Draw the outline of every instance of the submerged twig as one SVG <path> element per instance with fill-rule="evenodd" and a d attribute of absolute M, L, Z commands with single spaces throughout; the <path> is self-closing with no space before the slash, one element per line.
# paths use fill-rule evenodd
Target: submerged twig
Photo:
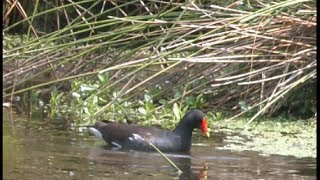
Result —
<path fill-rule="evenodd" d="M 154 149 L 162 155 L 162 157 L 164 157 L 175 169 L 176 167 L 176 171 L 177 169 L 179 176 L 182 172 L 183 173 L 181 169 L 176 165 L 163 153 L 152 143 L 147 139 L 148 138 L 143 137 Z"/>

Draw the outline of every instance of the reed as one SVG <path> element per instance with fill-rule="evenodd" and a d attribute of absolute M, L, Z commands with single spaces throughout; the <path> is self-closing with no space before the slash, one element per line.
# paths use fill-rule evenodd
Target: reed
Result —
<path fill-rule="evenodd" d="M 118 96 L 118 100 L 107 103 L 93 114 L 98 115 L 114 103 L 122 104 L 128 101 L 138 104 L 146 89 L 151 89 L 156 86 L 161 88 L 153 97 L 155 103 L 165 97 L 172 104 L 183 101 L 190 96 L 204 95 L 207 100 L 203 108 L 239 113 L 243 113 L 240 102 L 257 112 L 255 118 L 262 114 L 272 114 L 279 109 L 290 93 L 313 81 L 316 77 L 316 3 L 311 0 L 263 1 L 246 2 L 192 1 L 163 2 L 159 1 L 102 1 L 83 0 L 76 2 L 70 1 L 66 2 L 56 1 L 46 9 L 40 8 L 42 4 L 38 0 L 35 6 L 23 6 L 22 1 L 5 1 L 4 21 L 9 22 L 3 30 L 4 38 L 3 61 L 4 68 L 13 66 L 3 73 L 5 98 L 31 90 L 46 87 L 61 86 L 83 77 L 90 81 L 98 80 L 100 75 L 113 74 L 109 82 L 103 85 L 86 97 L 98 96 L 105 91 L 112 91 L 116 88 L 121 92 Z M 9 34 L 20 25 L 27 27 L 26 36 L 17 41 Z M 20 21 L 12 22 L 10 18 L 14 12 L 24 16 Z M 48 32 L 43 32 L 41 21 L 53 24 Z M 184 88 L 182 95 L 172 96 L 177 88 Z M 50 78 L 40 81 L 35 81 L 47 75 L 51 74 Z M 69 102 L 67 97 L 64 102 Z"/>

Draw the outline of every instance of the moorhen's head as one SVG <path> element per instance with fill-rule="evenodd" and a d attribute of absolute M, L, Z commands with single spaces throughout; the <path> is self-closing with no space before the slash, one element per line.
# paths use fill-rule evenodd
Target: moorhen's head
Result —
<path fill-rule="evenodd" d="M 182 119 L 181 122 L 181 126 L 185 126 L 182 128 L 191 127 L 193 130 L 193 128 L 197 128 L 201 130 L 202 133 L 208 137 L 210 136 L 208 126 L 207 119 L 205 118 L 205 114 L 200 110 L 196 109 L 192 109 L 188 111 Z M 180 126 L 176 127 L 179 128 L 179 127 Z"/>

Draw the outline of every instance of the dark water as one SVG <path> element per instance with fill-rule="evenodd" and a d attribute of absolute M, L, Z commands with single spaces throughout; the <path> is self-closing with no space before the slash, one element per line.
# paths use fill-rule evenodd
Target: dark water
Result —
<path fill-rule="evenodd" d="M 98 141 L 84 129 L 75 131 L 69 130 L 59 123 L 45 122 L 37 120 L 28 121 L 22 118 L 14 118 L 12 123 L 6 116 L 3 120 L 3 175 L 4 179 L 136 179 L 237 179 L 316 179 L 316 159 L 311 158 L 305 159 L 299 159 L 292 157 L 273 155 L 268 157 L 259 155 L 259 152 L 236 152 L 214 149 L 220 145 L 219 142 L 215 142 L 215 133 L 209 140 L 195 137 L 193 146 L 189 154 L 167 154 L 170 159 L 184 172 L 179 176 L 176 171 L 162 156 L 157 153 L 151 153 L 132 151 L 117 151 L 109 149 L 103 146 L 104 142 Z"/>

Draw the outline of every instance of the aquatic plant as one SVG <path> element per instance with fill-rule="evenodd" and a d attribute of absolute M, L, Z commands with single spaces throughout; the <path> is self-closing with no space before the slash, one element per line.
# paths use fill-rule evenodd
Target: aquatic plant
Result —
<path fill-rule="evenodd" d="M 83 0 L 76 2 L 55 1 L 51 3 L 38 1 L 30 7 L 30 1 L 4 2 L 4 38 L 3 61 L 4 98 L 12 102 L 15 96 L 36 89 L 48 88 L 50 93 L 54 88 L 63 93 L 63 97 L 59 97 L 54 93 L 51 98 L 50 108 L 53 116 L 61 111 L 75 113 L 86 122 L 93 118 L 102 118 L 103 114 L 107 116 L 138 116 L 149 123 L 153 123 L 159 108 L 164 112 L 173 111 L 174 117 L 169 118 L 174 121 L 188 107 L 195 106 L 215 112 L 228 112 L 239 115 L 246 114 L 253 117 L 249 122 L 260 116 L 278 114 L 282 107 L 295 107 L 296 102 L 303 102 L 305 115 L 314 116 L 316 105 L 315 96 L 299 97 L 300 90 L 316 85 L 316 3 L 310 0 L 262 1 L 187 1 L 167 2 L 149 1 L 145 2 L 135 0 L 126 2 L 120 1 Z M 22 37 L 8 35 L 17 32 L 26 34 Z M 68 110 L 56 107 L 64 105 Z M 295 111 L 282 109 L 282 112 Z M 13 17 L 23 17 L 18 19 Z"/>

